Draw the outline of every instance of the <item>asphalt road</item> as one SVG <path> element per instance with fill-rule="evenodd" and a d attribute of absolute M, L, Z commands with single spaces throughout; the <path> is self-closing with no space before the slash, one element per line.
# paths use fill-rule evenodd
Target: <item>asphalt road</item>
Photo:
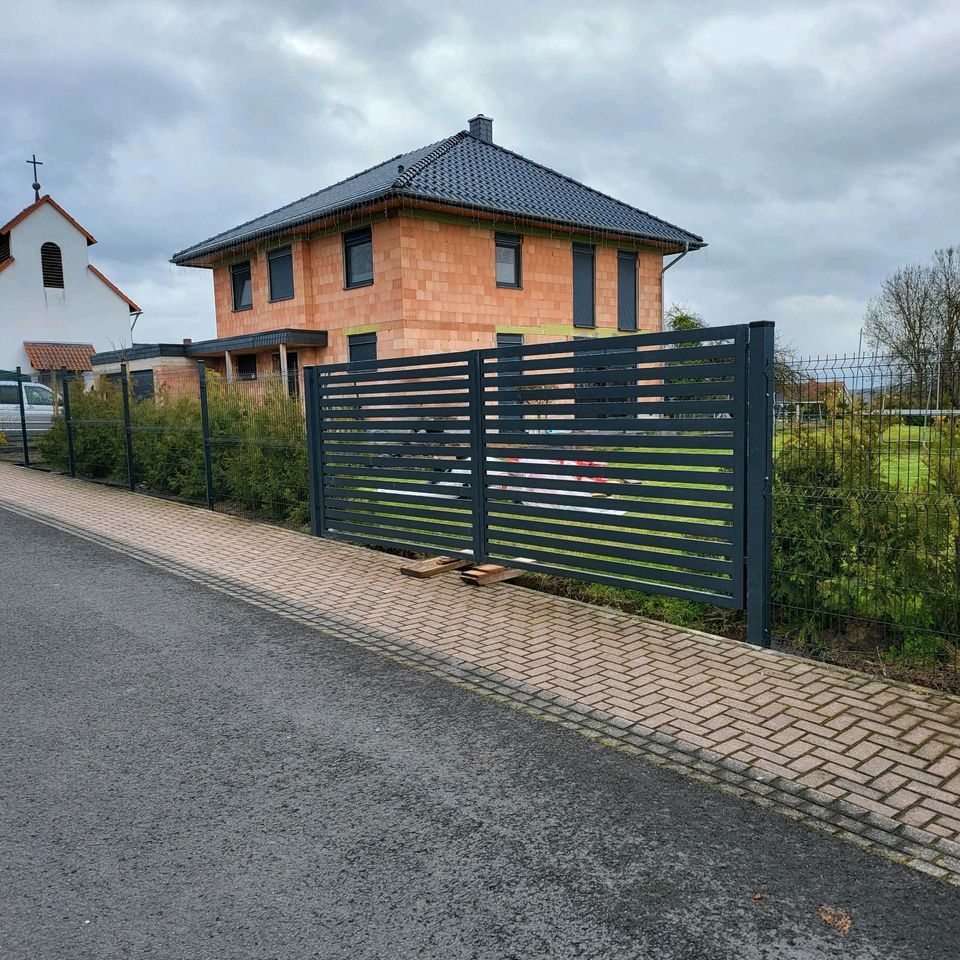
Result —
<path fill-rule="evenodd" d="M 286 958 L 488 958 L 526 960 L 537 958 L 957 958 L 960 948 L 960 892 L 697 785 L 230 598 L 0 509 L 0 959 L 19 960 Z M 818 916 L 821 905 L 847 911 L 854 925 L 845 936 Z"/>

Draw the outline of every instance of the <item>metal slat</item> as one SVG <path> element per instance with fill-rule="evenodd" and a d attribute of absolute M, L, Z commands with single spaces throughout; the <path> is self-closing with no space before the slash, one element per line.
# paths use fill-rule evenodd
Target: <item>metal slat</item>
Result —
<path fill-rule="evenodd" d="M 387 406 L 424 407 L 440 406 L 448 404 L 461 404 L 469 403 L 469 395 L 464 392 L 436 393 L 416 393 L 410 392 L 414 395 L 408 397 L 398 396 L 394 394 L 369 397 L 353 397 L 349 396 L 330 398 L 321 401 L 320 406 L 324 411 L 363 409 L 375 409 Z"/>
<path fill-rule="evenodd" d="M 459 473 L 450 470 L 446 471 L 437 469 L 420 471 L 391 468 L 371 468 L 360 466 L 333 465 L 327 460 L 326 469 L 328 476 L 343 479 L 353 479 L 358 482 L 377 483 L 383 481 L 403 480 L 422 481 L 428 484 L 436 484 L 448 481 L 458 482 L 462 475 L 464 483 L 469 483 L 469 463 L 466 470 Z"/>
<path fill-rule="evenodd" d="M 663 569 L 639 563 L 635 565 L 612 560 L 607 561 L 599 559 L 568 553 L 561 558 L 556 552 L 544 551 L 529 546 L 513 547 L 491 543 L 490 548 L 491 556 L 496 552 L 502 555 L 513 549 L 521 551 L 520 556 L 552 563 L 566 565 L 583 570 L 591 570 L 600 572 L 618 574 L 625 579 L 646 580 L 726 593 L 730 590 L 731 583 L 728 579 L 680 570 Z"/>
<path fill-rule="evenodd" d="M 411 380 L 402 380 L 395 383 L 377 383 L 343 384 L 333 387 L 326 385 L 319 403 L 339 403 L 341 398 L 348 400 L 358 400 L 375 399 L 379 397 L 394 397 L 399 393 L 422 393 L 428 396 L 435 396 L 439 393 L 461 393 L 465 398 L 469 395 L 467 391 L 467 380 L 461 375 L 454 379 L 436 380 L 424 380 L 418 377 Z"/>
<path fill-rule="evenodd" d="M 328 416 L 324 419 L 323 430 L 325 438 L 329 435 L 331 439 L 335 439 L 333 435 L 335 431 L 355 432 L 362 435 L 369 430 L 382 432 L 389 421 L 374 421 L 371 425 L 363 420 L 352 420 L 332 418 Z M 436 433 L 451 432 L 454 425 L 459 430 L 465 433 L 469 430 L 469 421 L 454 422 L 439 420 L 425 420 L 421 421 L 403 421 L 402 428 L 412 433 L 422 430 Z"/>
<path fill-rule="evenodd" d="M 469 552 L 469 545 L 465 547 L 462 542 L 456 539 L 439 537 L 431 534 L 423 534 L 415 538 L 391 537 L 384 531 L 380 530 L 370 533 L 353 532 L 328 525 L 325 535 L 329 537 L 382 546 L 417 552 L 425 552 L 429 549 L 438 547 L 445 553 L 454 553 L 463 554 Z"/>
<path fill-rule="evenodd" d="M 461 537 L 465 543 L 470 544 L 472 533 L 472 526 L 469 522 L 456 524 L 447 524 L 402 517 L 390 516 L 386 517 L 371 513 L 356 513 L 338 510 L 328 512 L 328 521 L 333 520 L 354 525 L 365 526 L 373 530 L 387 530 L 395 528 L 399 531 L 409 530 L 440 534 L 455 540 Z"/>
<path fill-rule="evenodd" d="M 471 356 L 473 351 L 455 352 L 418 356 L 347 362 L 336 364 L 326 364 L 319 367 L 321 378 L 321 390 L 324 377 L 336 375 L 354 375 L 361 376 L 369 372 L 373 373 L 401 368 L 415 369 L 421 367 L 433 368 L 457 364 L 466 364 Z"/>
<path fill-rule="evenodd" d="M 666 584 L 607 575 L 597 571 L 578 570 L 574 568 L 567 568 L 546 562 L 528 561 L 498 553 L 490 552 L 488 556 L 490 560 L 508 565 L 514 568 L 542 574 L 651 593 L 724 607 L 738 608 L 738 602 L 727 593 L 713 593 L 703 590 L 687 589 Z"/>
<path fill-rule="evenodd" d="M 680 336 L 670 340 L 656 340 L 657 335 L 648 333 L 607 338 L 599 337 L 485 349 L 478 352 L 484 364 L 543 358 L 548 361 L 560 356 L 574 355 L 586 359 L 594 355 L 615 355 L 621 353 L 636 353 L 645 355 L 675 357 L 699 356 L 698 351 L 708 351 L 721 352 L 732 355 L 736 349 L 736 345 L 730 341 L 735 339 L 735 332 L 728 337 L 718 336 L 706 340 L 695 335 Z"/>
<path fill-rule="evenodd" d="M 649 389 L 694 389 L 689 395 L 700 395 L 696 388 L 707 387 L 729 387 L 731 379 L 734 375 L 734 361 L 721 364 L 700 364 L 689 366 L 666 366 L 644 367 L 634 363 L 627 367 L 605 367 L 598 362 L 595 369 L 584 369 L 578 365 L 574 368 L 543 374 L 531 374 L 527 372 L 507 373 L 494 369 L 488 370 L 484 379 L 485 392 L 500 388 L 521 388 L 526 385 L 540 389 L 570 385 L 595 383 L 601 379 L 605 382 L 635 382 Z M 697 381 L 704 379 L 707 383 L 674 381 L 689 381 L 695 379 L 690 374 L 695 371 Z"/>
<path fill-rule="evenodd" d="M 564 464 L 545 462 L 498 462 L 488 457 L 488 463 L 493 465 L 487 469 L 491 475 L 502 474 L 556 475 L 574 477 L 591 477 L 634 480 L 647 480 L 669 482 L 707 484 L 713 486 L 724 486 L 728 487 L 732 485 L 732 474 L 719 471 L 687 471 L 664 469 L 649 470 L 628 466 L 622 467 L 610 465 Z"/>
<path fill-rule="evenodd" d="M 391 516 L 417 523 L 423 520 L 436 520 L 444 524 L 453 523 L 459 525 L 469 525 L 471 521 L 471 513 L 463 511 L 458 512 L 418 507 L 414 509 L 393 503 L 371 503 L 367 506 L 357 501 L 335 501 L 343 506 L 331 507 L 329 512 L 350 516 L 359 516 L 367 510 L 384 511 L 391 511 Z"/>
<path fill-rule="evenodd" d="M 575 399 L 568 403 L 552 403 L 547 406 L 533 406 L 518 400 L 503 400 L 488 403 L 488 416 L 517 418 L 548 410 L 551 416 L 573 415 L 576 420 L 592 417 L 629 419 L 657 415 L 661 418 L 676 415 L 697 415 L 707 417 L 726 415 L 726 419 L 731 419 L 738 412 L 736 402 L 728 399 L 709 399 L 664 401 L 620 399 L 617 390 L 610 389 L 608 401 L 595 399 L 590 403 Z"/>
<path fill-rule="evenodd" d="M 400 407 L 375 407 L 368 409 L 363 407 L 339 408 L 324 408 L 323 415 L 327 422 L 335 423 L 339 420 L 362 420 L 366 421 L 379 419 L 390 423 L 397 422 L 402 426 L 405 421 L 412 418 L 437 417 L 469 417 L 470 406 L 463 406 L 463 398 L 459 398 L 459 406 L 444 407 L 436 406 L 427 402 Z"/>
<path fill-rule="evenodd" d="M 387 442 L 395 443 L 407 437 L 413 442 L 420 443 L 430 442 L 432 438 L 443 444 L 449 444 L 453 442 L 468 444 L 469 440 L 468 430 L 446 431 L 438 430 L 420 433 L 410 430 L 387 431 L 383 430 L 364 430 L 352 429 L 339 432 L 334 430 L 322 432 L 324 443 L 335 444 L 340 441 L 349 442 L 368 441 L 372 443 Z"/>
<path fill-rule="evenodd" d="M 579 481 L 562 478 L 509 476 L 491 471 L 488 482 L 491 487 L 503 487 L 510 489 L 521 487 L 533 490 L 580 492 L 598 496 L 614 496 L 634 498 L 635 503 L 651 500 L 658 502 L 665 500 L 677 500 L 694 503 L 728 504 L 733 502 L 734 494 L 730 489 L 672 488 L 643 484 L 631 485 L 620 483 L 599 484 L 590 480 Z"/>
<path fill-rule="evenodd" d="M 593 541 L 581 537 L 569 543 L 547 536 L 541 536 L 521 530 L 504 530 L 490 528 L 488 535 L 491 542 L 515 544 L 519 548 L 526 546 L 545 547 L 575 559 L 583 555 L 595 558 L 613 557 L 638 563 L 660 564 L 681 570 L 721 573 L 733 573 L 733 562 L 729 559 L 719 559 L 693 556 L 688 554 L 663 552 L 626 547 L 611 542 Z"/>
<path fill-rule="evenodd" d="M 487 457 L 505 459 L 512 458 L 538 460 L 563 460 L 578 459 L 572 454 L 581 453 L 586 454 L 582 459 L 601 459 L 619 464 L 655 465 L 662 464 L 666 466 L 696 466 L 726 468 L 733 468 L 736 459 L 730 454 L 699 454 L 679 452 L 648 452 L 644 453 L 626 452 L 619 450 L 599 450 L 588 448 L 580 450 L 556 450 L 557 456 L 550 456 L 550 452 L 531 447 L 525 448 L 497 447 L 489 446 L 485 452 Z"/>
<path fill-rule="evenodd" d="M 640 435 L 623 432 L 603 434 L 599 433 L 582 434 L 571 430 L 548 432 L 532 429 L 527 433 L 513 432 L 508 423 L 505 431 L 489 430 L 488 435 L 492 438 L 488 443 L 488 448 L 494 444 L 516 444 L 520 446 L 538 445 L 548 449 L 553 447 L 554 459 L 565 459 L 564 448 L 575 447 L 579 449 L 594 448 L 594 452 L 602 452 L 608 448 L 615 450 L 666 447 L 673 449 L 679 448 L 732 450 L 733 436 L 696 434 L 679 437 L 655 435 Z M 639 424 L 644 421 L 629 421 Z M 570 424 L 576 421 L 565 421 Z"/>
<path fill-rule="evenodd" d="M 354 443 L 346 442 L 329 444 L 329 457 L 343 457 L 354 454 L 365 455 L 371 458 L 381 456 L 414 456 L 447 457 L 456 458 L 469 455 L 469 445 L 459 447 L 442 444 L 443 438 L 437 438 L 441 442 L 434 446 L 427 442 L 405 443 Z M 430 439 L 427 435 L 424 440 Z"/>
<path fill-rule="evenodd" d="M 595 510 L 603 510 L 611 512 L 621 511 L 627 514 L 658 515 L 680 517 L 694 516 L 696 520 L 716 520 L 726 524 L 731 523 L 734 513 L 732 509 L 711 508 L 700 506 L 694 512 L 689 504 L 676 504 L 660 501 L 624 501 L 607 496 L 595 497 L 534 492 L 529 490 L 499 489 L 487 487 L 487 501 L 503 500 L 533 504 L 575 506 L 585 513 Z"/>
<path fill-rule="evenodd" d="M 383 469 L 422 469 L 433 470 L 442 468 L 459 469 L 465 464 L 469 468 L 469 461 L 452 457 L 448 458 L 430 457 L 421 458 L 375 454 L 368 456 L 361 454 L 335 454 L 331 453 L 325 461 L 334 472 L 340 467 L 362 467 L 374 472 Z"/>
<path fill-rule="evenodd" d="M 614 417 L 554 419 L 520 420 L 512 417 L 507 420 L 499 420 L 498 425 L 507 424 L 511 431 L 529 430 L 533 431 L 583 429 L 581 430 L 638 431 L 687 433 L 732 433 L 733 421 L 729 419 L 709 418 L 663 418 L 637 419 L 625 417 Z M 682 447 L 682 442 L 674 445 Z"/>
<path fill-rule="evenodd" d="M 324 485 L 324 497 L 328 504 L 340 506 L 345 509 L 354 509 L 350 504 L 361 503 L 392 503 L 401 505 L 412 510 L 421 505 L 426 508 L 435 507 L 469 511 L 470 505 L 463 497 L 454 492 L 448 494 L 412 495 L 406 491 L 398 493 L 392 490 L 365 490 L 361 489 L 353 490 L 339 486 Z"/>
<path fill-rule="evenodd" d="M 533 529 L 540 519 L 561 521 L 565 524 L 575 523 L 592 529 L 609 527 L 628 531 L 625 535 L 646 536 L 650 530 L 677 534 L 676 539 L 682 542 L 684 538 L 689 538 L 693 549 L 730 555 L 735 546 L 731 542 L 731 527 L 723 524 L 707 524 L 662 518 L 645 518 L 565 510 L 544 505 L 488 500 L 488 510 L 493 523 L 499 522 L 497 518 L 504 515 L 527 518 Z"/>

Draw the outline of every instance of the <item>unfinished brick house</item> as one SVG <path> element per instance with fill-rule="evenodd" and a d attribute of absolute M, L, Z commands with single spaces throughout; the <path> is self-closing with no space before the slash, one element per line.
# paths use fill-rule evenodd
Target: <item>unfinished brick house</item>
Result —
<path fill-rule="evenodd" d="M 703 238 L 601 193 L 495 144 L 490 119 L 479 115 L 469 122 L 469 130 L 391 159 L 311 195 L 175 253 L 172 263 L 213 271 L 218 339 L 182 346 L 154 345 L 220 369 L 230 379 L 252 379 L 270 373 L 296 374 L 304 365 L 432 353 L 453 350 L 661 329 L 663 257 L 704 247 Z"/>

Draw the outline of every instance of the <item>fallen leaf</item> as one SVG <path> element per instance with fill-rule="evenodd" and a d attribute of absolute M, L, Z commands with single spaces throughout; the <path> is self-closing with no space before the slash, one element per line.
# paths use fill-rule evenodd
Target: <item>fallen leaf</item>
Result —
<path fill-rule="evenodd" d="M 840 908 L 832 908 L 822 904 L 819 909 L 819 916 L 823 922 L 836 928 L 841 934 L 846 935 L 851 931 L 853 925 L 853 921 L 849 914 L 844 910 Z"/>

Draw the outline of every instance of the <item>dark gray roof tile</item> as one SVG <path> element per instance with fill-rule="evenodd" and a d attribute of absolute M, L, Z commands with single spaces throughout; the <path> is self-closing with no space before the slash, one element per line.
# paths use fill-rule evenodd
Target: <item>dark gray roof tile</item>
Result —
<path fill-rule="evenodd" d="M 589 231 L 609 232 L 697 248 L 705 244 L 701 237 L 597 191 L 559 173 L 496 145 L 462 132 L 446 139 L 398 156 L 347 179 L 175 254 L 171 261 L 182 264 L 226 250 L 242 243 L 282 233 L 298 226 L 387 197 L 407 197 L 584 228 Z"/>

